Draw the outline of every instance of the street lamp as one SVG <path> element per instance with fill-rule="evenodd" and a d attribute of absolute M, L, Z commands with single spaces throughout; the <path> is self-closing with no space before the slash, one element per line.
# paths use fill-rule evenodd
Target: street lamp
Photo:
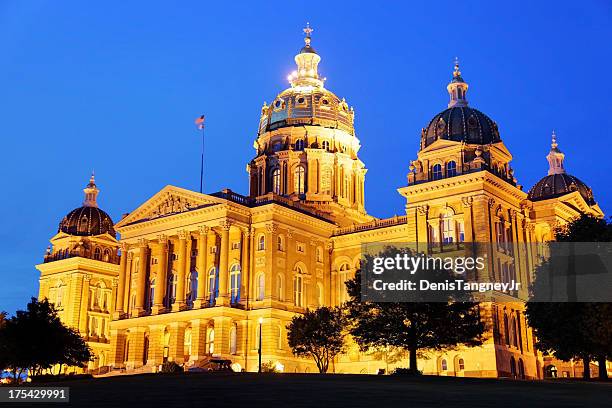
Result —
<path fill-rule="evenodd" d="M 258 349 L 259 365 L 258 372 L 261 373 L 262 371 L 262 328 L 263 318 L 259 317 L 258 321 L 259 325 L 259 336 Z"/>

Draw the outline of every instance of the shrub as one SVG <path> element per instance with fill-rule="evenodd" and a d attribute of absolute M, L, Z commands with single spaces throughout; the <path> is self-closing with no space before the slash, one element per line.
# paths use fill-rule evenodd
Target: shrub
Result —
<path fill-rule="evenodd" d="M 403 376 L 420 376 L 422 375 L 422 371 L 409 368 L 396 368 L 392 373 L 392 375 Z"/>
<path fill-rule="evenodd" d="M 276 368 L 275 362 L 269 361 L 267 362 L 262 363 L 261 372 L 264 373 L 277 373 L 279 372 Z"/>
<path fill-rule="evenodd" d="M 184 371 L 183 367 L 174 361 L 167 361 L 162 364 L 161 370 L 160 373 L 177 373 L 182 372 Z"/>

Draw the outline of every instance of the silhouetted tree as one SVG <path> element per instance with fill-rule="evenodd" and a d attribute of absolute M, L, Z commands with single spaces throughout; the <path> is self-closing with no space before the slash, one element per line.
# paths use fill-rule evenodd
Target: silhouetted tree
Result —
<path fill-rule="evenodd" d="M 18 381 L 23 373 L 27 371 L 32 375 L 40 374 L 44 370 L 56 365 L 80 366 L 91 359 L 91 351 L 84 341 L 76 331 L 67 327 L 61 322 L 53 305 L 46 300 L 38 301 L 32 298 L 25 311 L 17 311 L 16 315 L 6 320 L 0 329 L 0 360 L 13 374 L 14 381 Z"/>
<path fill-rule="evenodd" d="M 312 357 L 315 361 L 320 373 L 326 373 L 329 367 L 329 363 L 340 353 L 343 351 L 345 343 L 345 328 L 346 322 L 343 312 L 340 308 L 321 307 L 314 310 L 308 310 L 302 315 L 295 315 L 287 327 L 288 333 L 288 342 L 293 352 L 297 356 L 305 356 Z"/>
<path fill-rule="evenodd" d="M 471 295 L 464 294 L 457 298 L 448 293 L 437 294 L 437 301 L 432 301 L 426 297 L 417 302 L 418 294 L 411 297 L 415 301 L 399 302 L 361 302 L 361 271 L 357 271 L 355 278 L 345 282 L 350 299 L 347 305 L 349 319 L 351 323 L 349 332 L 363 351 L 388 347 L 399 347 L 409 351 L 409 369 L 414 373 L 418 373 L 417 356 L 420 350 L 444 350 L 456 348 L 458 345 L 475 346 L 483 344 L 484 323 L 481 321 L 478 303 L 472 301 Z M 439 281 L 455 279 L 447 270 L 431 271 L 427 278 Z M 399 251 L 387 248 L 375 256 L 393 258 Z M 364 265 L 372 263 L 373 255 L 366 255 Z"/>
<path fill-rule="evenodd" d="M 531 297 L 525 310 L 529 325 L 533 328 L 536 339 L 536 347 L 543 352 L 549 352 L 561 360 L 582 359 L 584 367 L 583 376 L 586 379 L 590 378 L 590 362 L 593 358 L 597 359 L 599 367 L 599 377 L 603 379 L 607 378 L 606 359 L 612 358 L 612 303 L 579 302 L 575 301 L 561 302 L 544 302 L 542 294 L 547 288 L 543 281 L 550 279 L 551 266 L 549 261 L 545 261 L 536 270 L 535 281 L 531 289 Z M 612 235 L 612 225 L 604 219 L 588 215 L 583 215 L 556 231 L 556 242 L 610 242 Z M 552 245 L 550 257 L 558 256 L 556 247 Z M 580 269 L 581 265 L 577 264 L 575 269 Z"/>

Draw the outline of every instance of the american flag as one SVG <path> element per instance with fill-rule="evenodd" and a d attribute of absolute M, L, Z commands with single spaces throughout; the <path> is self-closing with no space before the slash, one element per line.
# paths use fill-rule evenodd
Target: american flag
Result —
<path fill-rule="evenodd" d="M 195 121 L 196 127 L 197 125 L 198 130 L 200 130 L 204 129 L 205 115 L 202 115 L 196 119 Z"/>

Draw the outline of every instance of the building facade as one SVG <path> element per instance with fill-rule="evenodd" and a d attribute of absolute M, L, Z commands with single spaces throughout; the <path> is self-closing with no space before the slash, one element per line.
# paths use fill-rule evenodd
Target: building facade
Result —
<path fill-rule="evenodd" d="M 289 77 L 290 86 L 262 108 L 255 144 L 255 156 L 248 164 L 249 194 L 245 196 L 226 190 L 207 195 L 168 185 L 114 225 L 109 216 L 97 207 L 97 188 L 93 176 L 85 190 L 85 204 L 65 216 L 41 265 L 40 294 L 55 303 L 64 322 L 82 332 L 96 356 L 89 369 L 153 372 L 165 361 L 199 367 L 214 357 L 232 360 L 234 369 L 258 370 L 259 338 L 264 362 L 270 362 L 287 372 L 316 372 L 313 361 L 293 356 L 287 343 L 286 326 L 294 314 L 323 305 L 339 305 L 348 299 L 344 282 L 353 277 L 360 263 L 363 242 L 418 242 L 427 253 L 461 253 L 468 242 L 492 243 L 487 270 L 498 279 L 515 279 L 526 289 L 542 254 L 535 253 L 531 244 L 553 240 L 555 228 L 584 213 L 603 215 L 587 185 L 565 172 L 563 155 L 554 137 L 548 157 L 550 172 L 526 193 L 518 183 L 511 167 L 512 155 L 503 142 L 496 122 L 467 104 L 467 86 L 456 63 L 448 89 L 450 104 L 422 129 L 420 150 L 409 166 L 407 184 L 397 190 L 406 200 L 405 215 L 380 219 L 366 213 L 364 191 L 366 168 L 358 156 L 360 144 L 354 129 L 354 109 L 326 88 L 317 68 L 321 59 L 311 44 L 311 29 L 307 27 L 304 46 L 295 57 L 297 68 Z M 535 350 L 533 335 L 526 322 L 521 294 L 500 294 L 480 305 L 489 336 L 483 346 L 427 355 L 418 362 L 424 373 L 459 376 L 541 378 L 545 370 L 543 357 Z M 331 365 L 336 373 L 373 373 L 402 364 L 407 360 L 392 363 L 380 353 L 363 354 L 353 345 Z"/>

